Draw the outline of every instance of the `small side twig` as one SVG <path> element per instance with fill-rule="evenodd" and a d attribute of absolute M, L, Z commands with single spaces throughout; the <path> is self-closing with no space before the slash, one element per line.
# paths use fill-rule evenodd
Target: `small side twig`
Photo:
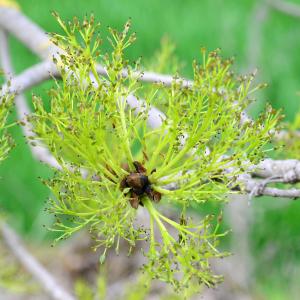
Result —
<path fill-rule="evenodd" d="M 266 187 L 267 183 L 273 182 L 273 180 L 257 180 L 250 177 L 252 176 L 248 174 L 244 174 L 239 176 L 238 180 L 243 186 L 243 190 L 248 193 L 250 197 L 254 196 L 257 197 L 264 196 L 268 196 L 284 198 L 288 198 L 295 199 L 300 198 L 300 189 L 290 188 L 292 189 L 282 189 L 270 187 Z M 278 179 L 276 182 L 283 182 Z"/>
<path fill-rule="evenodd" d="M 248 27 L 248 36 L 247 59 L 248 59 L 247 68 L 250 69 L 257 68 L 259 63 L 260 58 L 262 49 L 261 50 L 262 44 L 262 31 L 264 23 L 266 20 L 268 15 L 269 7 L 264 1 L 260 1 L 260 2 L 256 4 L 251 15 L 250 23 Z"/>
<path fill-rule="evenodd" d="M 274 140 L 277 141 L 283 141 L 288 140 L 292 138 L 295 138 L 300 139 L 300 131 L 298 130 L 293 130 L 292 132 L 288 130 L 281 130 L 281 131 L 277 133 L 274 137 Z"/>
<path fill-rule="evenodd" d="M 285 1 L 279 0 L 266 0 L 267 3 L 274 9 L 280 12 L 296 18 L 300 18 L 300 5 L 294 3 L 290 3 Z"/>
<path fill-rule="evenodd" d="M 28 68 L 19 74 L 9 79 L 9 84 L 5 84 L 1 87 L 0 94 L 0 98 L 6 94 L 19 94 L 47 80 L 52 77 L 58 77 L 59 75 L 58 71 L 54 63 L 50 61 L 44 61 Z"/>
<path fill-rule="evenodd" d="M 253 175 L 258 177 L 263 178 L 275 177 L 281 180 L 280 182 L 287 183 L 295 183 L 300 181 L 300 161 L 296 159 L 277 160 L 271 159 L 266 159 L 261 161 L 258 165 L 253 172 Z"/>
<path fill-rule="evenodd" d="M 21 127 L 26 138 L 30 148 L 31 152 L 36 159 L 45 163 L 57 169 L 61 169 L 61 167 L 55 158 L 51 154 L 45 145 L 37 141 L 34 147 L 30 142 L 29 137 L 35 135 L 33 132 L 33 128 L 32 123 L 28 122 L 27 117 L 30 114 L 30 110 L 28 106 L 24 95 L 20 94 L 15 97 L 15 103 L 18 116 L 19 120 L 25 125 Z M 8 41 L 7 37 L 6 32 L 0 29 L 0 58 L 3 69 L 7 80 L 9 80 L 9 74 L 13 77 L 13 69 L 11 63 L 8 47 Z"/>

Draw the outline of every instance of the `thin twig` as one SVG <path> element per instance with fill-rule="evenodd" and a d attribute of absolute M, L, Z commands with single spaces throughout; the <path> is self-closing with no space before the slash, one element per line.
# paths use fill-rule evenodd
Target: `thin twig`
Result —
<path fill-rule="evenodd" d="M 39 282 L 48 295 L 57 300 L 75 300 L 75 298 L 66 291 L 55 279 L 30 253 L 26 250 L 17 234 L 5 223 L 3 221 L 0 225 L 0 230 L 4 240 L 6 244 L 14 255 L 20 262 L 29 273 Z"/>
<path fill-rule="evenodd" d="M 51 76 L 55 77 L 60 76 L 54 63 L 50 61 L 44 61 L 28 68 L 18 75 L 14 77 L 9 78 L 9 83 L 4 84 L 1 88 L 0 93 L 0 98 L 6 94 L 19 94 L 51 78 Z"/>
<path fill-rule="evenodd" d="M 300 131 L 298 130 L 291 130 L 293 131 L 287 130 L 281 130 L 281 131 L 276 134 L 275 133 L 274 140 L 277 141 L 284 141 L 288 140 L 292 138 L 295 138 L 300 139 Z"/>
<path fill-rule="evenodd" d="M 288 198 L 295 199 L 300 198 L 300 190 L 295 188 L 289 189 L 282 189 L 270 187 L 267 187 L 266 184 L 272 182 L 272 180 L 263 180 L 253 179 L 250 174 L 242 174 L 244 175 L 240 175 L 237 181 L 242 184 L 242 191 L 248 192 L 247 193 L 251 196 L 259 197 L 260 196 L 268 196 L 284 198 Z M 279 180 L 276 182 L 280 182 Z"/>
<path fill-rule="evenodd" d="M 36 159 L 45 163 L 57 169 L 61 169 L 60 165 L 55 158 L 51 154 L 47 147 L 40 142 L 35 140 L 35 145 L 31 144 L 29 137 L 34 137 L 33 127 L 31 123 L 27 121 L 27 116 L 31 113 L 26 101 L 24 94 L 20 94 L 15 96 L 15 103 L 18 116 L 19 120 L 24 124 L 22 127 L 23 132 L 26 138 L 32 154 Z M 7 81 L 9 80 L 9 76 L 13 76 L 13 69 L 11 63 L 8 47 L 8 41 L 6 32 L 0 29 L 0 61 Z"/>
<path fill-rule="evenodd" d="M 299 5 L 295 3 L 290 3 L 285 1 L 279 0 L 266 0 L 267 3 L 274 9 L 280 12 L 296 18 L 300 18 L 300 5 Z"/>
<path fill-rule="evenodd" d="M 247 65 L 247 69 L 251 70 L 258 67 L 259 62 L 261 53 L 263 25 L 268 15 L 269 8 L 267 4 L 263 1 L 259 1 L 255 6 L 251 15 L 250 22 L 248 29 L 248 34 L 247 57 L 248 61 Z"/>
<path fill-rule="evenodd" d="M 12 34 L 31 50 L 39 56 L 44 60 L 51 59 L 56 53 L 59 49 L 51 42 L 46 34 L 39 26 L 32 22 L 24 15 L 18 10 L 8 7 L 0 6 L 0 26 L 8 32 Z"/>
<path fill-rule="evenodd" d="M 300 161 L 295 159 L 277 160 L 270 159 L 266 159 L 261 162 L 258 165 L 253 172 L 255 176 L 263 178 L 276 177 L 279 179 L 282 179 L 284 183 L 295 183 L 300 181 Z"/>

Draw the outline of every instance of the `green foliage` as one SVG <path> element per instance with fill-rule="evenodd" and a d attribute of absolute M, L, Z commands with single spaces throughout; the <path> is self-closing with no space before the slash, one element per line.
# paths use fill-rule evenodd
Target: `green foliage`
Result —
<path fill-rule="evenodd" d="M 231 71 L 232 59 L 221 59 L 218 51 L 207 54 L 203 48 L 202 63 L 194 62 L 194 84 L 188 87 L 182 85 L 181 79 L 177 77 L 169 88 L 163 85 L 142 86 L 139 79 L 139 62 L 130 64 L 124 53 L 135 39 L 135 34 L 129 34 L 130 23 L 126 23 L 122 32 L 110 29 L 112 49 L 111 53 L 102 54 L 100 50 L 101 41 L 95 33 L 98 27 L 92 18 L 81 23 L 76 18 L 69 25 L 57 18 L 66 35 L 53 34 L 53 40 L 63 51 L 59 58 L 53 59 L 62 70 L 62 82 L 49 92 L 51 103 L 50 111 L 46 111 L 41 98 L 33 97 L 35 112 L 30 119 L 34 124 L 37 136 L 46 144 L 62 166 L 62 170 L 53 179 L 46 182 L 54 196 L 50 203 L 50 210 L 58 217 L 54 230 L 61 232 L 60 239 L 65 238 L 84 227 L 89 228 L 99 246 L 105 246 L 100 261 L 104 261 L 106 249 L 114 246 L 118 252 L 120 238 L 127 240 L 130 246 L 134 247 L 137 240 L 144 239 L 149 242 L 149 249 L 143 249 L 149 262 L 143 267 L 149 276 L 170 283 L 177 290 L 184 290 L 195 284 L 212 286 L 220 281 L 221 277 L 213 274 L 209 265 L 210 259 L 227 255 L 218 251 L 219 238 L 225 234 L 219 232 L 219 222 L 209 215 L 197 224 L 185 216 L 186 209 L 192 204 L 208 201 L 226 201 L 226 196 L 237 183 L 237 176 L 246 171 L 248 164 L 255 164 L 263 158 L 267 145 L 274 134 L 279 115 L 269 107 L 257 120 L 241 123 L 241 116 L 249 104 L 253 93 L 263 86 L 251 87 L 253 76 L 237 76 Z M 160 201 L 176 204 L 183 209 L 177 222 L 158 210 Z M 146 125 L 152 106 L 158 106 L 166 116 L 161 118 L 161 126 L 155 129 Z M 136 223 L 137 208 L 146 210 L 151 221 L 148 230 Z M 139 97 L 142 104 L 141 109 L 129 108 L 126 100 L 134 94 Z M 96 71 L 96 61 L 105 67 L 107 77 L 99 76 Z M 124 67 L 129 75 L 124 77 Z"/>
<path fill-rule="evenodd" d="M 95 299 L 94 296 L 94 294 L 92 288 L 90 288 L 86 282 L 82 280 L 77 280 L 75 283 L 75 291 L 76 297 L 80 300 L 91 300 Z"/>
<path fill-rule="evenodd" d="M 9 112 L 9 110 L 12 105 L 13 97 L 11 96 L 5 95 L 0 98 L 0 163 L 6 158 L 9 152 L 9 151 L 13 145 L 12 139 L 10 137 L 7 133 L 6 130 L 8 126 L 6 125 L 7 119 Z"/>
<path fill-rule="evenodd" d="M 119 288 L 116 292 L 122 299 L 127 300 L 142 300 L 147 299 L 149 295 L 151 295 L 153 291 L 151 285 L 152 281 L 148 274 L 140 274 L 134 280 L 130 281 L 124 285 L 121 282 Z M 106 276 L 100 272 L 97 279 L 96 286 L 94 287 L 90 284 L 84 280 L 80 279 L 75 282 L 75 291 L 76 297 L 80 300 L 93 300 L 104 299 L 109 298 L 105 291 L 111 288 L 107 285 Z M 189 289 L 185 291 L 185 294 L 179 293 L 170 292 L 168 289 L 164 288 L 163 293 L 159 290 L 158 293 L 160 295 L 160 299 L 176 300 L 180 300 L 184 298 L 189 299 L 194 295 L 198 288 L 195 289 L 195 286 L 191 285 Z M 154 293 L 156 292 L 154 286 Z M 116 286 L 116 283 L 113 285 Z"/>
<path fill-rule="evenodd" d="M 142 300 L 146 299 L 148 294 L 149 294 L 151 285 L 150 283 L 150 279 L 148 275 L 149 274 L 143 274 L 138 277 L 135 282 L 132 282 L 128 284 L 127 285 L 123 299 L 130 300 Z"/>

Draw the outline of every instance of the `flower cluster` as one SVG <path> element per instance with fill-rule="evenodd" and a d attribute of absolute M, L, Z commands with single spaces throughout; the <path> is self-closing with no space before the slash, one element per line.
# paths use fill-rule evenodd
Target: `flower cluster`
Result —
<path fill-rule="evenodd" d="M 8 134 L 7 134 L 6 130 L 8 126 L 6 123 L 7 123 L 7 118 L 9 113 L 9 109 L 10 109 L 12 105 L 13 97 L 9 95 L 5 95 L 0 98 L 0 162 L 5 159 L 7 155 L 13 144 L 12 140 Z"/>
<path fill-rule="evenodd" d="M 220 277 L 213 274 L 209 266 L 209 259 L 226 255 L 217 250 L 218 238 L 223 235 L 218 231 L 219 223 L 208 216 L 196 224 L 186 217 L 186 209 L 192 204 L 207 201 L 226 201 L 226 196 L 238 183 L 236 179 L 248 166 L 262 160 L 280 115 L 269 108 L 256 120 L 243 122 L 243 113 L 249 104 L 253 93 L 262 86 L 252 87 L 253 75 L 237 76 L 231 71 L 232 59 L 221 59 L 218 50 L 207 54 L 203 48 L 202 63 L 194 62 L 194 83 L 186 86 L 177 75 L 170 87 L 161 84 L 145 85 L 141 83 L 140 63 L 129 64 L 123 52 L 135 41 L 135 34 L 129 34 L 130 22 L 126 23 L 122 32 L 110 29 L 111 53 L 101 53 L 101 41 L 96 33 L 98 26 L 92 18 L 81 23 L 76 19 L 68 24 L 57 18 L 65 32 L 65 36 L 53 34 L 52 40 L 61 50 L 59 57 L 53 58 L 61 70 L 62 80 L 49 92 L 50 110 L 45 107 L 43 100 L 35 95 L 33 99 L 35 111 L 31 117 L 37 137 L 45 143 L 59 162 L 62 168 L 52 180 L 46 182 L 52 190 L 53 196 L 49 206 L 58 219 L 54 229 L 61 232 L 60 238 L 65 238 L 83 227 L 88 227 L 99 245 L 105 249 L 100 261 L 104 261 L 106 249 L 113 246 L 118 250 L 120 239 L 125 239 L 133 248 L 138 240 L 147 240 L 150 249 L 143 249 L 149 261 L 144 268 L 152 277 L 170 283 L 178 290 L 185 289 L 191 283 L 204 284 L 211 286 L 220 281 Z M 159 210 L 160 203 L 175 204 L 182 209 L 177 221 L 172 219 Z M 135 221 L 139 209 L 147 211 L 150 220 L 149 229 L 137 225 Z M 153 112 L 154 106 L 161 110 L 160 127 L 149 127 L 147 121 Z M 129 106 L 131 97 L 139 98 L 139 105 Z M 103 77 L 97 73 L 98 65 L 102 65 L 106 73 Z"/>

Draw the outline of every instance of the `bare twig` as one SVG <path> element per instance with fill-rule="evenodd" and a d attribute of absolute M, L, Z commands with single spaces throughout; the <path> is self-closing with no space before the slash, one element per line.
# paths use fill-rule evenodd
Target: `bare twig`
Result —
<path fill-rule="evenodd" d="M 279 0 L 266 0 L 267 3 L 274 9 L 278 11 L 293 17 L 300 18 L 300 7 L 298 4 L 294 3 L 290 3 L 285 1 Z"/>
<path fill-rule="evenodd" d="M 24 267 L 41 285 L 48 295 L 57 300 L 75 300 L 75 298 L 67 292 L 43 266 L 28 252 L 22 244 L 21 240 L 17 235 L 6 223 L 2 222 L 0 225 L 0 231 L 6 244 L 14 255 L 20 262 Z"/>
<path fill-rule="evenodd" d="M 267 17 L 269 9 L 268 5 L 263 1 L 259 1 L 254 8 L 250 19 L 250 23 L 248 27 L 248 38 L 247 55 L 248 63 L 247 68 L 251 69 L 259 67 L 258 66 L 261 53 L 262 39 L 262 31 L 263 25 Z"/>
<path fill-rule="evenodd" d="M 259 194 L 255 196 L 267 196 L 284 198 L 288 198 L 295 199 L 300 198 L 300 190 L 295 188 L 283 190 L 284 189 L 273 188 L 269 187 L 265 187 L 263 191 Z M 248 184 L 248 188 L 251 184 L 251 183 L 250 181 Z"/>
<path fill-rule="evenodd" d="M 8 7 L 0 7 L 0 26 L 7 31 L 12 34 L 17 38 L 32 51 L 42 58 L 47 60 L 51 58 L 59 49 L 55 45 L 51 43 L 48 37 L 45 33 L 39 26 L 32 22 L 24 15 L 18 10 Z"/>
<path fill-rule="evenodd" d="M 291 198 L 293 199 L 300 198 L 300 190 L 295 188 L 289 189 L 278 189 L 280 188 L 267 187 L 266 184 L 270 182 L 269 181 L 253 179 L 250 174 L 244 174 L 239 176 L 238 180 L 242 185 L 245 192 L 249 193 L 249 195 L 257 197 L 262 196 L 268 196 L 286 198 Z M 280 182 L 279 180 L 276 182 Z"/>
<path fill-rule="evenodd" d="M 55 158 L 51 154 L 45 145 L 37 141 L 36 140 L 34 147 L 30 142 L 29 137 L 35 136 L 33 129 L 32 124 L 28 122 L 27 117 L 30 113 L 30 109 L 27 104 L 25 97 L 21 93 L 15 97 L 15 103 L 18 116 L 19 120 L 23 122 L 24 126 L 22 126 L 23 132 L 28 142 L 31 152 L 36 159 L 41 161 L 57 169 L 61 169 L 61 167 Z M 9 75 L 13 77 L 13 69 L 11 63 L 8 47 L 8 42 L 6 33 L 0 29 L 0 58 L 1 64 L 5 74 L 7 80 L 9 80 Z"/>
<path fill-rule="evenodd" d="M 261 162 L 257 167 L 254 172 L 254 175 L 262 178 L 275 177 L 276 177 L 281 180 L 281 178 L 284 183 L 292 183 L 299 182 L 300 180 L 300 161 L 295 159 L 280 160 L 266 159 Z"/>
<path fill-rule="evenodd" d="M 9 84 L 4 84 L 1 88 L 0 93 L 0 97 L 7 93 L 14 94 L 19 94 L 47 80 L 53 76 L 59 76 L 58 72 L 55 65 L 50 61 L 44 61 L 33 66 L 28 68 L 18 75 L 9 79 Z"/>
<path fill-rule="evenodd" d="M 300 139 L 300 131 L 298 130 L 291 130 L 293 131 L 286 130 L 282 130 L 276 134 L 274 138 L 275 141 L 283 141 L 288 140 L 292 138 L 295 138 Z"/>
<path fill-rule="evenodd" d="M 154 72 L 144 71 L 141 71 L 137 72 L 133 72 L 132 76 L 137 78 L 141 81 L 149 83 L 161 83 L 165 85 L 166 86 L 171 86 L 174 81 L 178 82 L 179 84 L 180 82 L 183 87 L 190 87 L 193 85 L 193 81 L 191 80 L 186 79 L 182 78 L 176 78 L 173 76 L 166 74 L 161 74 Z M 98 74 L 102 75 L 107 76 L 107 73 L 104 67 L 98 64 L 96 69 Z M 122 72 L 122 76 L 126 78 L 127 76 L 128 78 L 128 72 L 125 68 Z"/>

